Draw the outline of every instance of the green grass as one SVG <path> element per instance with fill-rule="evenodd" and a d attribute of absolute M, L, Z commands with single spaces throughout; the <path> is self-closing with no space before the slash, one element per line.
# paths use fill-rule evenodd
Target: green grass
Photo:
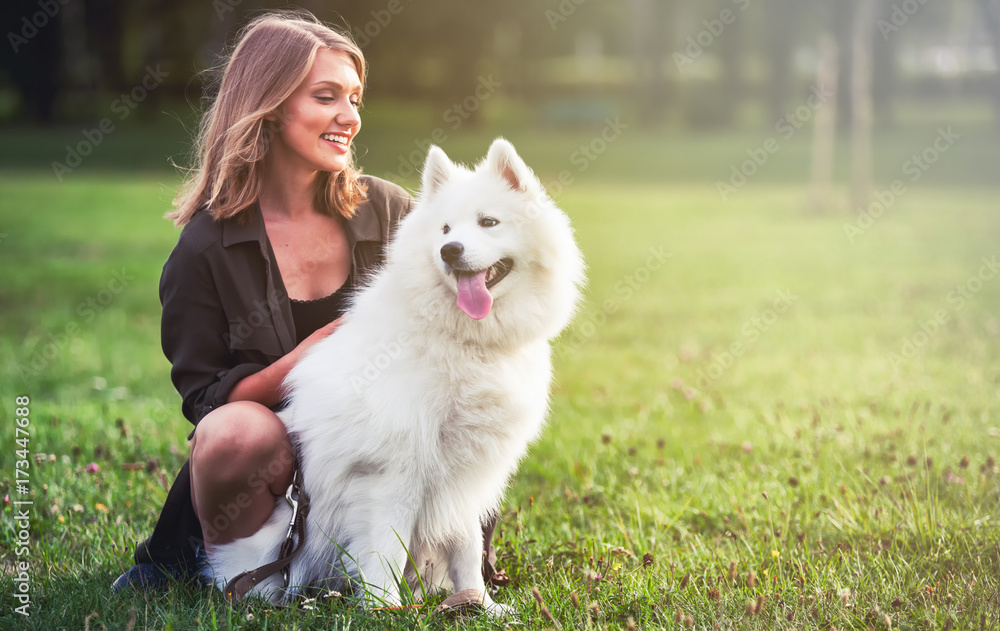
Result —
<path fill-rule="evenodd" d="M 624 136 L 557 197 L 571 216 L 589 265 L 588 303 L 556 345 L 556 375 L 549 426 L 523 463 L 509 491 L 497 544 L 501 563 L 513 582 L 496 597 L 519 611 L 519 628 L 608 629 L 640 628 L 843 629 L 996 629 L 1000 622 L 1000 481 L 995 459 L 1000 451 L 1000 277 L 971 284 L 984 258 L 1000 254 L 997 190 L 981 175 L 996 140 L 974 134 L 852 244 L 842 227 L 854 214 L 817 215 L 804 211 L 805 190 L 793 182 L 807 143 L 791 144 L 775 157 L 783 161 L 723 203 L 712 183 L 767 134 L 703 140 Z M 30 396 L 30 534 L 31 618 L 14 614 L 16 529 L 13 508 L 4 506 L 0 628 L 31 629 L 129 628 L 181 629 L 370 628 L 448 628 L 456 623 L 417 613 L 369 613 L 337 600 L 309 610 L 276 610 L 252 601 L 229 607 L 218 594 L 180 586 L 159 595 L 110 595 L 109 584 L 130 562 L 134 543 L 148 535 L 166 493 L 164 484 L 186 458 L 186 426 L 159 347 L 157 275 L 178 234 L 162 217 L 178 183 L 173 174 L 140 170 L 82 169 L 58 185 L 44 168 L 0 174 L 0 337 L 3 416 L 9 424 L 0 458 L 6 493 L 15 499 L 14 397 Z M 513 138 L 547 181 L 572 165 L 569 153 L 592 136 L 583 132 Z M 886 138 L 878 181 L 897 178 L 901 159 L 933 139 L 933 129 Z M 458 135 L 446 148 L 467 160 L 483 153 L 487 135 Z M 376 175 L 392 170 L 401 142 L 375 136 L 382 160 L 365 164 Z M 908 358 L 902 346 L 942 309 L 947 317 Z M 693 176 L 659 178 L 656 163 L 686 168 Z M 948 297 L 958 284 L 979 288 L 960 304 Z M 485 618 L 459 622 L 466 628 L 500 628 Z M 554 620 L 546 619 L 530 588 L 535 587 Z"/>

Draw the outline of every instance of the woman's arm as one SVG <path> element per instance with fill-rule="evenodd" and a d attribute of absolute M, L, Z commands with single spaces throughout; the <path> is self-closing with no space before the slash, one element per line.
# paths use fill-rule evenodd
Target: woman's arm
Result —
<path fill-rule="evenodd" d="M 164 353 L 172 365 L 171 376 L 175 386 L 183 398 L 183 413 L 194 424 L 213 409 L 233 401 L 255 401 L 270 408 L 282 401 L 281 385 L 288 373 L 310 347 L 332 333 L 341 323 L 337 320 L 316 331 L 287 354 L 269 365 L 249 363 L 232 365 L 232 350 L 226 342 L 229 332 L 229 324 L 211 273 L 205 259 L 182 238 L 164 266 L 160 284 L 160 295 L 163 308 L 161 334 Z"/>
<path fill-rule="evenodd" d="M 171 365 L 171 380 L 182 398 L 182 412 L 191 423 L 196 424 L 208 413 L 227 402 L 228 394 L 236 384 L 249 375 L 265 368 L 262 364 L 234 364 L 231 350 L 228 345 L 229 325 L 211 270 L 202 253 L 203 245 L 189 235 L 183 234 L 164 265 L 159 287 L 160 300 L 162 305 L 161 342 L 164 353 Z"/>
<path fill-rule="evenodd" d="M 207 413 L 224 404 L 239 400 L 255 401 L 271 408 L 285 397 L 280 387 L 292 368 L 310 347 L 333 332 L 340 324 L 336 321 L 316 331 L 289 353 L 269 365 L 252 363 L 233 364 L 233 352 L 229 342 L 230 326 L 210 267 L 203 254 L 207 241 L 198 237 L 203 231 L 188 237 L 183 235 L 164 266 L 160 284 L 160 296 L 163 307 L 161 334 L 164 353 L 171 364 L 171 379 L 182 397 L 184 414 L 194 425 Z M 381 249 L 387 244 L 401 219 L 411 208 L 413 200 L 405 190 L 388 182 L 372 179 L 369 188 L 371 211 L 378 213 L 384 229 Z M 384 255 L 384 249 L 372 262 L 377 267 Z M 370 270 L 358 268 L 356 275 L 361 278 Z M 197 215 L 190 223 L 200 221 Z"/>
<path fill-rule="evenodd" d="M 342 319 L 337 319 L 311 334 L 290 352 L 262 370 L 244 378 L 235 385 L 229 394 L 227 402 L 240 401 L 254 401 L 270 407 L 279 403 L 284 396 L 281 387 L 284 380 L 294 366 L 311 346 L 328 336 L 340 326 Z"/>
<path fill-rule="evenodd" d="M 340 324 L 339 319 L 313 333 L 291 352 L 266 368 L 246 377 L 235 386 L 230 393 L 228 401 L 248 400 L 257 402 L 270 407 L 280 402 L 284 396 L 281 386 L 289 372 L 311 346 L 326 337 L 338 328 Z M 369 212 L 374 212 L 379 216 L 385 230 L 379 262 L 384 256 L 384 249 L 391 238 L 401 220 L 412 209 L 413 199 L 404 189 L 393 184 L 379 180 L 368 179 Z M 354 270 L 361 276 L 372 270 Z"/>

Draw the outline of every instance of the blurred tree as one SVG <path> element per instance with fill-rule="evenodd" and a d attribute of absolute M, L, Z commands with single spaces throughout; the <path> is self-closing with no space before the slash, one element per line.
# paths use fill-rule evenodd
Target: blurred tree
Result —
<path fill-rule="evenodd" d="M 3 24 L 8 25 L 7 42 L 2 53 L 4 74 L 9 78 L 21 100 L 16 115 L 32 121 L 46 123 L 52 120 L 62 78 L 62 25 L 58 15 L 60 6 L 55 2 L 55 8 L 50 11 L 43 10 L 36 0 L 5 0 L 0 6 L 0 16 Z"/>
<path fill-rule="evenodd" d="M 128 89 L 123 66 L 123 40 L 125 24 L 126 0 L 84 0 L 84 23 L 87 35 L 87 48 L 100 65 L 96 76 L 98 87 L 115 91 Z"/>
<path fill-rule="evenodd" d="M 632 49 L 632 64 L 634 75 L 634 82 L 632 93 L 636 101 L 640 124 L 653 125 L 662 123 L 671 104 L 665 64 L 668 43 L 663 33 L 671 17 L 674 3 L 669 0 L 630 0 L 629 6 Z"/>
<path fill-rule="evenodd" d="M 874 0 L 870 9 L 869 43 L 864 47 L 871 56 L 869 65 L 871 94 L 872 120 L 881 128 L 894 126 L 895 117 L 894 101 L 898 95 L 898 63 L 896 38 L 884 36 L 875 26 L 879 20 L 888 20 L 898 0 Z M 856 66 L 854 59 L 856 29 L 855 14 L 851 9 L 852 2 L 829 5 L 831 27 L 840 49 L 839 67 L 841 68 L 843 89 L 838 93 L 839 126 L 843 129 L 849 128 L 852 123 L 853 75 Z"/>
<path fill-rule="evenodd" d="M 840 71 L 839 84 L 841 88 L 837 94 L 838 127 L 842 130 L 849 129 L 852 121 L 852 109 L 851 105 L 853 80 L 853 13 L 852 8 L 856 0 L 849 0 L 843 3 L 830 3 L 826 9 L 829 13 L 830 28 L 839 50 L 838 67 Z"/>
<path fill-rule="evenodd" d="M 813 211 L 824 212 L 833 206 L 833 181 L 836 144 L 836 96 L 830 102 L 816 111 L 814 119 L 814 129 L 812 155 L 810 206 Z M 816 75 L 816 86 L 821 93 L 837 95 L 838 87 L 838 52 L 836 43 L 828 34 L 820 37 L 818 46 L 819 56 Z"/>
<path fill-rule="evenodd" d="M 299 0 L 296 4 L 352 32 L 371 61 L 370 95 L 431 101 L 438 112 L 455 116 L 464 124 L 476 123 L 481 113 L 475 90 L 484 82 L 499 83 L 498 93 L 523 100 L 526 107 L 541 111 L 554 100 L 610 110 L 629 98 L 643 123 L 658 124 L 681 106 L 684 120 L 698 128 L 731 125 L 741 104 L 752 98 L 761 104 L 770 121 L 780 118 L 803 86 L 818 33 L 831 32 L 839 45 L 842 80 L 838 106 L 843 125 L 849 119 L 852 64 L 851 2 L 820 0 L 618 0 L 607 2 L 510 0 L 501 3 L 424 0 L 419 4 L 406 0 Z M 160 64 L 169 77 L 148 98 L 184 98 L 194 103 L 202 90 L 200 70 L 216 64 L 238 29 L 264 9 L 286 8 L 286 0 L 6 0 L 0 9 L 8 30 L 0 88 L 15 96 L 18 118 L 45 122 L 61 116 L 89 116 L 102 112 L 110 98 L 140 81 L 147 67 Z M 957 3 L 913 2 L 920 8 L 905 15 L 905 27 L 883 32 L 872 29 L 873 118 L 883 127 L 893 121 L 893 102 L 903 89 L 918 96 L 972 94 L 978 84 L 942 74 L 901 75 L 899 53 L 917 59 L 932 46 L 956 42 L 953 21 L 942 17 Z M 1000 67 L 1000 0 L 961 0 L 967 11 L 978 6 Z M 688 50 L 687 39 L 700 36 L 704 45 L 694 64 L 674 73 L 672 53 Z M 874 0 L 877 20 L 901 17 L 902 0 Z M 1000 126 L 1000 82 L 997 78 L 991 91 Z M 719 15 L 728 9 L 737 17 L 719 31 Z M 156 113 L 163 109 L 148 103 L 139 113 Z"/>
<path fill-rule="evenodd" d="M 682 120 L 692 129 L 711 129 L 731 126 L 744 92 L 744 70 L 751 55 L 743 48 L 745 23 L 750 17 L 742 10 L 756 5 L 748 0 L 715 0 L 708 3 L 677 2 L 672 21 L 678 25 L 681 33 L 672 58 L 677 67 L 682 98 L 680 104 Z"/>
<path fill-rule="evenodd" d="M 737 112 L 746 95 L 745 74 L 749 57 L 747 49 L 748 18 L 740 6 L 749 8 L 749 4 L 744 5 L 730 0 L 722 4 L 718 15 L 727 10 L 733 12 L 735 21 L 727 26 L 720 45 L 722 96 L 725 107 L 723 119 L 725 125 L 730 126 L 734 124 Z M 775 0 L 781 2 L 794 0 Z"/>
<path fill-rule="evenodd" d="M 985 29 L 991 40 L 994 63 L 996 68 L 993 83 L 993 102 L 996 126 L 1000 130 L 1000 0 L 979 0 L 979 5 L 983 13 Z"/>
<path fill-rule="evenodd" d="M 872 82 L 872 37 L 874 30 L 875 0 L 854 0 L 854 10 L 852 32 L 851 106 L 851 203 L 857 210 L 868 207 L 871 192 L 872 166 L 871 144 L 872 114 L 871 86 Z"/>
<path fill-rule="evenodd" d="M 873 119 L 876 125 L 883 129 L 893 127 L 895 123 L 894 99 L 898 91 L 898 77 L 897 38 L 885 37 L 876 27 L 872 33 L 873 40 L 872 53 L 872 95 Z M 877 24 L 879 19 L 890 19 L 896 0 L 879 0 L 874 9 Z"/>
<path fill-rule="evenodd" d="M 804 42 L 796 40 L 801 28 L 790 28 L 791 24 L 799 25 L 802 5 L 801 0 L 772 0 L 764 5 L 763 46 L 765 60 L 767 64 L 768 80 L 764 98 L 769 121 L 777 121 L 785 115 L 793 85 L 793 50 Z"/>
<path fill-rule="evenodd" d="M 504 6 L 498 3 L 468 2 L 460 0 L 434 0 L 433 6 L 411 11 L 406 22 L 392 35 L 407 43 L 404 49 L 393 46 L 397 54 L 404 54 L 419 65 L 410 65 L 408 70 L 441 112 L 455 110 L 455 114 L 462 123 L 477 123 L 481 113 L 479 100 L 475 96 L 480 79 L 487 79 L 489 56 L 492 50 L 493 26 L 504 11 Z M 493 77 L 502 84 L 503 78 Z"/>

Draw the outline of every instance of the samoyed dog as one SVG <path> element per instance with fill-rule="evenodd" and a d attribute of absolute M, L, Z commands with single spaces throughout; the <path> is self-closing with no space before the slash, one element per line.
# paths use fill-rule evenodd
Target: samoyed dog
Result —
<path fill-rule="evenodd" d="M 547 413 L 551 375 L 550 342 L 571 321 L 584 281 L 584 264 L 567 216 L 557 208 L 509 142 L 497 138 L 484 161 L 473 170 L 452 163 L 439 147 L 431 147 L 423 170 L 421 193 L 388 248 L 386 264 L 356 299 L 339 330 L 313 347 L 287 377 L 289 404 L 279 415 L 299 450 L 304 488 L 311 501 L 303 550 L 291 563 L 287 589 L 279 572 L 252 589 L 278 604 L 317 587 L 361 594 L 371 606 L 398 605 L 402 580 L 419 599 L 423 587 L 479 591 L 487 611 L 498 614 L 507 610 L 491 600 L 482 577 L 483 520 L 497 512 L 507 483 L 529 445 L 539 434 Z M 276 559 L 287 532 L 291 509 L 280 499 L 270 519 L 255 535 L 217 547 L 209 555 L 206 572 L 220 588 L 236 575 Z"/>

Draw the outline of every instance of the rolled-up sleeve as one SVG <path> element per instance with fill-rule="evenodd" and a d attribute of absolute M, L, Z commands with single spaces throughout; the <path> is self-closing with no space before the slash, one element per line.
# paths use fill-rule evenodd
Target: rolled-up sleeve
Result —
<path fill-rule="evenodd" d="M 227 402 L 229 394 L 239 381 L 265 368 L 264 364 L 246 363 L 237 364 L 227 341 L 229 325 L 209 264 L 203 254 L 182 238 L 165 263 L 160 281 L 159 291 L 162 308 L 161 342 L 164 353 L 171 365 L 171 380 L 182 398 L 182 410 L 185 417 L 195 425 L 208 413 Z"/>

